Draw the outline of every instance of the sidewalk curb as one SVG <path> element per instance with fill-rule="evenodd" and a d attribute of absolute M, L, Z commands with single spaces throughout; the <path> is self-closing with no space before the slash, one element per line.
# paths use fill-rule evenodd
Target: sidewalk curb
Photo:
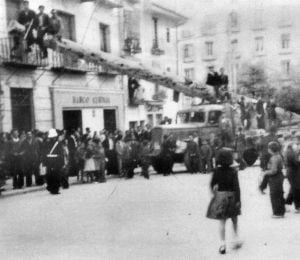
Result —
<path fill-rule="evenodd" d="M 26 189 L 11 191 L 6 191 L 2 192 L 0 196 L 0 200 L 6 198 L 12 197 L 20 195 L 23 195 L 36 192 L 42 191 L 46 190 L 46 186 L 44 185 L 42 186 L 29 189 L 24 188 Z M 82 183 L 78 182 L 79 183 L 71 183 L 68 185 L 72 186 L 75 186 L 84 184 L 86 183 Z"/>

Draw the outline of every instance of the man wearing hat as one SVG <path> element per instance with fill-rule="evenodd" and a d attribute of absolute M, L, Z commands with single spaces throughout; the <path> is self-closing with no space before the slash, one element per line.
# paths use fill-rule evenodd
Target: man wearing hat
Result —
<path fill-rule="evenodd" d="M 22 6 L 23 7 L 19 14 L 18 15 L 18 19 L 17 19 L 20 24 L 24 25 L 26 29 L 25 34 L 25 38 L 27 45 L 26 51 L 29 52 L 31 51 L 31 46 L 34 42 L 35 40 L 33 34 L 33 29 L 37 28 L 36 27 L 36 14 L 33 10 L 29 9 L 29 1 L 23 1 Z M 15 48 L 17 47 L 16 45 Z"/>
<path fill-rule="evenodd" d="M 44 163 L 47 169 L 47 173 L 46 177 L 47 183 L 47 189 L 52 195 L 59 194 L 60 183 L 61 181 L 61 174 L 62 170 L 65 165 L 64 154 L 64 149 L 62 144 L 58 139 L 58 134 L 56 130 L 57 129 L 50 129 L 48 133 L 48 141 L 45 146 Z"/>
<path fill-rule="evenodd" d="M 42 5 L 40 5 L 39 8 L 39 12 L 37 15 L 37 43 L 39 46 L 42 53 L 42 58 L 46 58 L 48 54 L 47 53 L 47 49 L 44 45 L 44 37 L 48 29 L 49 25 L 49 17 L 48 15 L 44 13 L 45 7 Z"/>

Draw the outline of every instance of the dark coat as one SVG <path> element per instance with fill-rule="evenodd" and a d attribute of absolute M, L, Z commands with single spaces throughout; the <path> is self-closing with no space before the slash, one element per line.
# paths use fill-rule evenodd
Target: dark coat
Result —
<path fill-rule="evenodd" d="M 240 189 L 237 171 L 234 168 L 230 167 L 219 167 L 214 170 L 210 186 L 212 190 L 215 185 L 218 185 L 218 191 L 230 191 L 235 192 L 236 200 L 236 202 L 240 202 Z"/>
<path fill-rule="evenodd" d="M 221 86 L 225 86 L 226 90 L 229 82 L 228 77 L 228 76 L 224 74 L 222 75 L 220 75 L 219 78 L 219 85 Z"/>
<path fill-rule="evenodd" d="M 36 19 L 36 23 L 39 28 L 42 27 L 44 27 L 45 32 L 48 28 L 50 21 L 49 16 L 47 14 L 43 14 L 39 13 L 38 15 L 37 13 Z M 40 22 L 40 16 L 41 18 L 41 25 Z"/>
<path fill-rule="evenodd" d="M 27 140 L 24 140 L 22 143 L 20 148 L 22 152 L 22 157 L 25 164 L 28 163 L 38 163 L 39 155 L 38 156 L 39 148 L 38 143 L 34 140 L 33 139 L 31 143 Z"/>
<path fill-rule="evenodd" d="M 48 156 L 53 148 L 56 142 L 56 140 L 51 140 L 45 144 L 44 157 L 44 164 L 48 169 L 61 170 L 64 166 L 65 163 L 64 158 L 64 149 L 62 143 L 57 141 L 58 143 L 52 153 L 52 156 L 54 157 Z"/>
<path fill-rule="evenodd" d="M 27 12 L 24 11 L 24 10 L 20 12 L 18 16 L 18 19 L 17 19 L 20 24 L 27 26 L 31 23 L 32 20 L 33 22 L 33 24 L 32 29 L 37 27 L 36 18 L 36 13 L 34 11 L 30 10 Z"/>
<path fill-rule="evenodd" d="M 215 72 L 214 74 L 210 73 L 207 74 L 207 79 L 206 84 L 212 86 L 218 86 L 219 84 L 219 77 L 217 73 Z"/>

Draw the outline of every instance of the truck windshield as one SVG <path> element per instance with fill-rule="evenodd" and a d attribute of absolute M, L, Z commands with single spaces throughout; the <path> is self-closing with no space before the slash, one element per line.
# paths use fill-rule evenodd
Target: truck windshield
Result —
<path fill-rule="evenodd" d="M 194 111 L 192 112 L 184 112 L 178 113 L 177 120 L 178 123 L 191 123 L 189 122 L 204 123 L 205 121 L 205 113 L 201 111 Z"/>

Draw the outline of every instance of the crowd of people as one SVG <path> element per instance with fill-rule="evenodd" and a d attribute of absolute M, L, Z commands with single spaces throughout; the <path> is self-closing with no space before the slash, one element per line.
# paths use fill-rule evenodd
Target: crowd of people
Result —
<path fill-rule="evenodd" d="M 144 128 L 140 127 L 126 131 L 124 137 L 119 129 L 112 133 L 105 130 L 92 133 L 88 127 L 85 133 L 81 133 L 81 130 L 61 131 L 51 129 L 46 133 L 35 131 L 20 132 L 14 129 L 10 134 L 6 133 L 1 134 L 0 153 L 1 179 L 4 180 L 9 177 L 13 177 L 13 189 L 22 189 L 24 186 L 29 187 L 33 185 L 33 176 L 36 185 L 42 185 L 47 181 L 47 187 L 50 192 L 54 194 L 58 193 L 59 187 L 69 188 L 68 176 L 77 176 L 78 180 L 84 182 L 106 182 L 106 175 L 115 175 L 129 179 L 134 177 L 134 169 L 141 166 L 143 177 L 149 179 L 151 129 L 148 124 Z"/>
<path fill-rule="evenodd" d="M 17 56 L 18 52 L 23 51 L 23 44 L 22 39 L 24 39 L 26 44 L 25 48 L 25 52 L 31 52 L 33 44 L 37 44 L 41 51 L 41 58 L 47 58 L 47 48 L 44 43 L 45 37 L 46 35 L 50 38 L 58 37 L 59 39 L 61 33 L 62 27 L 62 23 L 55 9 L 51 9 L 51 16 L 45 13 L 45 6 L 41 5 L 38 8 L 38 13 L 37 13 L 29 8 L 29 1 L 22 1 L 22 10 L 18 13 L 17 18 L 17 22 L 21 25 L 25 27 L 25 30 L 13 30 L 11 33 L 13 34 L 14 46 L 12 50 L 15 56 Z"/>

